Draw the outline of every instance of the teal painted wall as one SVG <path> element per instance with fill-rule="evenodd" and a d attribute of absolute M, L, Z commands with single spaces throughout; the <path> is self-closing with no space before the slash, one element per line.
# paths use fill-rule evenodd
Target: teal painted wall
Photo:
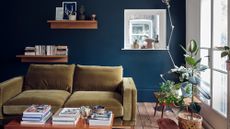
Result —
<path fill-rule="evenodd" d="M 122 51 L 124 40 L 124 9 L 164 9 L 167 7 L 159 0 L 77 0 L 78 5 L 84 5 L 86 8 L 86 14 L 89 15 L 96 13 L 99 24 L 98 30 L 51 30 L 46 20 L 55 19 L 55 6 L 61 6 L 62 0 L 10 0 L 10 1 L 1 1 L 1 47 L 0 56 L 1 60 L 0 75 L 0 82 L 18 75 L 25 75 L 29 64 L 22 64 L 19 60 L 15 58 L 15 55 L 23 53 L 25 46 L 32 46 L 38 44 L 61 44 L 66 43 L 69 47 L 69 63 L 95 65 L 122 65 L 124 68 L 124 75 L 133 77 L 135 81 L 138 91 L 138 101 L 153 101 L 152 92 L 159 89 L 159 83 L 162 81 L 159 75 L 168 71 L 173 66 L 166 51 Z M 185 45 L 185 0 L 173 0 L 171 7 L 173 20 L 176 28 L 172 40 L 172 49 L 171 51 L 177 65 L 183 64 L 183 53 L 180 48 L 179 44 Z M 167 27 L 169 28 L 169 21 Z M 169 35 L 169 30 L 167 32 Z"/>

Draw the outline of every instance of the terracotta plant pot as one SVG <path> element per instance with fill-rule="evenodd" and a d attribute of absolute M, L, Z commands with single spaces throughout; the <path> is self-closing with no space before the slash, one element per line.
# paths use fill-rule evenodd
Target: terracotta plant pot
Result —
<path fill-rule="evenodd" d="M 179 127 L 181 129 L 202 129 L 202 120 L 203 120 L 202 116 L 201 116 L 198 114 L 194 113 L 193 115 L 193 119 L 191 121 L 191 113 L 179 113 L 178 117 L 178 121 Z"/>
<path fill-rule="evenodd" d="M 227 71 L 230 71 L 230 60 L 227 60 L 226 63 L 226 67 Z"/>

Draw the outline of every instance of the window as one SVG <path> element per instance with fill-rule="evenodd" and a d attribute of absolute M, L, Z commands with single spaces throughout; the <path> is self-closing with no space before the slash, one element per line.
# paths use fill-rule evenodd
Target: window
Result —
<path fill-rule="evenodd" d="M 124 21 L 125 25 L 124 35 L 125 39 L 124 44 L 124 48 L 125 50 L 140 49 L 156 50 L 162 49 L 166 49 L 166 10 L 164 9 L 126 9 L 124 13 L 125 13 Z"/>
<path fill-rule="evenodd" d="M 206 72 L 205 73 L 201 73 L 202 82 L 200 86 L 207 91 L 212 95 L 212 98 L 210 103 L 206 101 L 205 101 L 210 107 L 212 109 L 216 111 L 221 115 L 226 118 L 227 116 L 227 95 L 228 77 L 226 69 L 226 58 L 222 58 L 220 57 L 221 53 L 220 51 L 216 49 L 216 47 L 227 46 L 228 44 L 228 38 L 227 36 L 228 32 L 227 27 L 228 29 L 228 8 L 227 10 L 228 4 L 228 0 L 201 0 L 200 31 L 200 55 L 203 59 L 201 63 L 201 64 L 209 66 L 210 69 Z"/>

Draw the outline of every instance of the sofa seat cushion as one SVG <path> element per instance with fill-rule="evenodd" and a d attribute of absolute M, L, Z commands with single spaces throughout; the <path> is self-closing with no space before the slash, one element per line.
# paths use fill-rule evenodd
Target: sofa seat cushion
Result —
<path fill-rule="evenodd" d="M 71 92 L 72 92 L 72 88 L 74 73 L 75 65 L 56 64 L 31 64 L 25 77 L 25 81 L 24 88 L 26 90 L 30 90 L 34 89 L 39 90 L 43 89 L 64 90 Z"/>
<path fill-rule="evenodd" d="M 123 75 L 123 70 L 122 66 L 93 66 L 81 65 L 77 65 L 75 69 L 75 74 L 76 72 L 74 79 L 74 90 L 83 91 L 116 91 L 119 85 L 121 84 Z"/>
<path fill-rule="evenodd" d="M 123 112 L 122 99 L 121 95 L 115 92 L 103 91 L 75 91 L 67 101 L 65 104 L 65 107 L 73 107 L 88 106 L 92 106 L 99 105 L 104 106 L 107 110 L 111 110 L 114 113 L 115 117 L 121 117 L 123 116 Z"/>
<path fill-rule="evenodd" d="M 25 91 L 13 98 L 6 102 L 3 106 L 3 113 L 9 115 L 13 115 L 22 114 L 23 111 L 29 106 L 33 104 L 47 104 L 52 106 L 52 111 L 54 112 L 58 109 L 62 107 L 67 99 L 70 95 L 70 93 L 66 91 L 62 90 L 28 90 L 26 91 Z"/>

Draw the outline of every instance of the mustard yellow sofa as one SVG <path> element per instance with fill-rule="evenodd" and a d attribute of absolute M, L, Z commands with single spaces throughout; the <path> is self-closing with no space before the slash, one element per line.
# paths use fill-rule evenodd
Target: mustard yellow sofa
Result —
<path fill-rule="evenodd" d="M 123 77 L 123 70 L 122 66 L 99 66 L 73 65 L 54 64 L 50 65 L 42 64 L 31 64 L 25 77 L 21 76 L 10 79 L 4 82 L 0 83 L 0 119 L 3 120 L 9 116 L 21 115 L 24 110 L 29 106 L 33 104 L 48 104 L 52 105 L 52 112 L 56 111 L 62 107 L 70 107 L 89 106 L 100 105 L 105 106 L 106 109 L 113 111 L 115 117 L 114 126 L 131 126 L 135 125 L 136 120 L 137 104 L 137 91 L 133 79 L 130 77 Z"/>

